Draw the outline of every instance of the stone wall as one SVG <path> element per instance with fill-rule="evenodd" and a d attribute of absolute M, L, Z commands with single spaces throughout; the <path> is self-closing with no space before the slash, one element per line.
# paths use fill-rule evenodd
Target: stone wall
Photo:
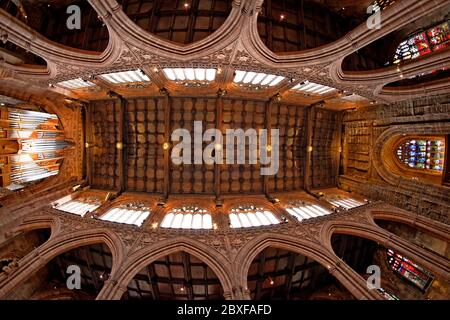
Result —
<path fill-rule="evenodd" d="M 381 165 L 384 159 L 380 159 L 380 151 L 382 147 L 383 137 L 388 137 L 390 130 L 396 134 L 430 134 L 441 135 L 449 133 L 450 105 L 450 95 L 432 98 L 424 98 L 420 100 L 394 103 L 389 105 L 365 108 L 355 111 L 346 112 L 343 125 L 343 151 L 339 183 L 340 187 L 348 191 L 357 191 L 372 199 L 385 201 L 395 206 L 402 208 L 447 224 L 450 224 L 450 188 L 446 186 L 408 179 L 394 175 Z"/>

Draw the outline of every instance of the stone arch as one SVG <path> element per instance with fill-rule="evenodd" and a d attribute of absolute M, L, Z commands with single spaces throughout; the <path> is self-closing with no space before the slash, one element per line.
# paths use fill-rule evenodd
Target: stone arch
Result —
<path fill-rule="evenodd" d="M 370 212 L 370 222 L 375 225 L 387 231 L 392 234 L 394 234 L 405 240 L 413 243 L 425 249 L 430 250 L 447 258 L 449 258 L 450 250 L 450 231 L 448 225 L 443 224 L 421 216 L 413 216 L 401 210 L 379 211 L 374 210 Z"/>
<path fill-rule="evenodd" d="M 37 248 L 42 246 L 51 239 L 54 234 L 54 227 L 52 219 L 48 219 L 47 221 L 37 222 L 22 225 L 4 234 L 6 239 L 1 241 L 0 246 L 0 274 L 2 271 L 3 267 L 14 268 L 17 264 L 19 260 Z M 8 272 L 7 268 L 6 272 Z"/>
<path fill-rule="evenodd" d="M 322 240 L 325 247 L 336 255 L 332 245 L 332 238 L 333 234 L 338 234 L 349 235 L 373 241 L 397 252 L 405 256 L 410 258 L 443 279 L 448 281 L 450 278 L 450 268 L 447 259 L 432 253 L 385 230 L 376 225 L 370 225 L 358 222 L 348 221 L 343 222 L 330 222 L 325 225 L 322 230 Z"/>
<path fill-rule="evenodd" d="M 393 157 L 389 157 L 391 147 L 406 135 L 444 135 L 450 133 L 450 123 L 440 123 L 439 125 L 435 124 L 424 124 L 402 125 L 394 126 L 383 132 L 377 139 L 374 144 L 373 159 L 373 163 L 379 175 L 387 182 L 393 185 L 398 185 L 403 183 L 410 184 L 412 183 L 398 174 L 399 173 L 392 170 L 391 171 L 392 165 L 387 159 L 392 160 Z M 423 182 L 424 185 L 429 183 Z"/>
<path fill-rule="evenodd" d="M 109 23 L 117 33 L 118 37 L 125 39 L 131 44 L 141 49 L 150 50 L 157 48 L 163 52 L 171 53 L 177 55 L 184 55 L 188 53 L 194 53 L 200 57 L 206 55 L 205 51 L 212 52 L 219 44 L 223 49 L 224 39 L 227 43 L 231 42 L 227 38 L 235 39 L 239 34 L 239 27 L 241 20 L 240 5 L 240 1 L 234 0 L 230 14 L 219 28 L 206 38 L 185 45 L 177 43 L 161 38 L 150 32 L 145 30 L 131 20 L 121 8 L 117 1 L 113 0 L 109 0 L 100 3 L 98 2 L 90 1 L 91 4 L 104 18 L 105 23 Z"/>
<path fill-rule="evenodd" d="M 234 262 L 236 282 L 244 293 L 244 297 L 249 299 L 249 295 L 247 287 L 247 277 L 248 271 L 253 260 L 260 252 L 269 247 L 273 247 L 283 249 L 303 255 L 314 260 L 329 270 L 332 275 L 352 294 L 358 299 L 379 299 L 378 295 L 370 293 L 365 286 L 365 282 L 357 273 L 340 261 L 336 255 L 322 244 L 302 238 L 279 234 L 270 234 L 268 233 L 257 237 L 247 243 L 238 253 Z"/>
<path fill-rule="evenodd" d="M 35 273 L 50 262 L 54 258 L 61 254 L 76 248 L 94 244 L 103 243 L 110 249 L 112 256 L 112 267 L 111 274 L 114 275 L 125 256 L 125 248 L 121 239 L 113 232 L 107 229 L 101 228 L 85 230 L 63 233 L 46 242 L 45 244 L 31 252 L 19 261 L 19 266 L 8 275 L 0 274 L 0 297 L 4 298 L 18 286 Z"/>
<path fill-rule="evenodd" d="M 113 287 L 104 287 L 100 293 L 98 299 L 108 299 L 119 300 L 126 289 L 128 284 L 141 269 L 150 264 L 158 258 L 182 251 L 192 255 L 206 263 L 213 271 L 219 279 L 223 289 L 225 296 L 230 295 L 233 287 L 231 277 L 232 272 L 229 260 L 223 255 L 209 246 L 198 241 L 185 237 L 176 237 L 178 238 L 161 241 L 137 251 L 128 256 L 126 261 L 120 268 L 116 274 L 112 276 L 113 281 L 112 283 Z"/>
<path fill-rule="evenodd" d="M 435 171 L 424 169 L 409 168 L 406 164 L 402 163 L 396 153 L 397 150 L 401 144 L 409 140 L 445 140 L 445 136 L 415 135 L 408 135 L 404 134 L 400 136 L 397 135 L 386 141 L 384 146 L 381 151 L 382 159 L 385 166 L 395 175 L 407 178 L 413 178 L 417 177 L 424 181 L 436 184 L 441 184 L 442 176 L 442 172 Z"/>

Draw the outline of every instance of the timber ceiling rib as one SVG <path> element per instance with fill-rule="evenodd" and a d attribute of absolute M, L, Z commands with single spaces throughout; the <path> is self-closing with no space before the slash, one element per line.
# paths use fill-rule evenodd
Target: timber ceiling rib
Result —
<path fill-rule="evenodd" d="M 202 1 L 197 0 L 193 1 L 175 1 L 153 0 L 122 0 L 118 2 L 122 5 L 123 10 L 132 21 L 145 30 L 165 39 L 182 44 L 187 44 L 195 42 L 205 38 L 210 35 L 220 27 L 225 21 L 231 9 L 232 1 L 228 0 Z"/>
<path fill-rule="evenodd" d="M 112 190 L 117 190 L 120 184 L 119 177 L 119 165 L 118 154 L 120 151 L 117 147 L 117 142 L 119 142 L 119 127 L 120 101 L 116 100 L 112 100 L 101 103 L 95 103 L 91 104 L 89 110 L 92 121 L 91 127 L 93 138 L 92 145 L 93 143 L 93 161 L 92 165 L 94 174 L 92 183 L 95 187 Z"/>

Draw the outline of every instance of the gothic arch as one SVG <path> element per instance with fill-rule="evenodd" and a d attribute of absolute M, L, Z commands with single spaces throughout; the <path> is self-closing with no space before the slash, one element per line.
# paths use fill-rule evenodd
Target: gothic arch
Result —
<path fill-rule="evenodd" d="M 108 299 L 119 300 L 126 289 L 128 284 L 132 279 L 141 269 L 150 264 L 158 258 L 182 251 L 188 253 L 205 262 L 214 272 L 219 279 L 225 295 L 231 294 L 233 286 L 231 276 L 232 273 L 229 260 L 223 255 L 209 246 L 195 240 L 184 237 L 177 237 L 177 238 L 160 241 L 152 245 L 143 248 L 133 253 L 127 257 L 127 261 L 123 263 L 117 273 L 112 274 L 113 281 L 110 286 L 104 286 L 97 299 Z"/>
<path fill-rule="evenodd" d="M 203 52 L 202 56 L 206 55 L 215 47 L 219 45 L 224 47 L 230 40 L 224 41 L 224 39 L 233 34 L 232 39 L 238 36 L 241 14 L 239 9 L 240 1 L 234 1 L 231 12 L 225 21 L 214 33 L 203 39 L 186 45 L 176 43 L 159 37 L 143 29 L 132 21 L 125 13 L 115 0 L 109 0 L 100 2 L 89 0 L 90 3 L 103 18 L 105 22 L 110 25 L 117 33 L 119 37 L 124 37 L 130 44 L 138 49 L 147 49 L 151 51 L 156 48 L 160 51 L 165 51 L 177 55 L 184 55 Z"/>
<path fill-rule="evenodd" d="M 329 250 L 334 253 L 334 250 L 332 244 L 332 238 L 333 234 L 339 234 L 350 235 L 370 240 L 382 245 L 410 258 L 419 264 L 423 266 L 438 276 L 446 280 L 450 280 L 450 268 L 447 259 L 432 253 L 389 232 L 376 225 L 373 226 L 359 222 L 347 221 L 345 222 L 329 222 L 323 227 L 321 236 L 324 242 L 324 246 Z"/>
<path fill-rule="evenodd" d="M 402 185 L 406 189 L 418 191 L 420 188 L 420 192 L 426 196 L 432 196 L 436 199 L 446 202 L 448 198 L 448 188 L 444 186 L 438 186 L 434 185 L 428 181 L 413 181 L 400 175 L 392 169 L 392 164 L 388 161 L 389 157 L 392 153 L 392 145 L 405 135 L 445 135 L 450 133 L 450 123 L 436 123 L 434 124 L 422 124 L 400 125 L 394 126 L 380 134 L 374 143 L 373 156 L 373 165 L 382 179 L 394 186 Z"/>
<path fill-rule="evenodd" d="M 125 248 L 121 239 L 113 232 L 107 229 L 101 228 L 84 230 L 73 232 L 62 233 L 47 242 L 27 255 L 19 261 L 19 266 L 9 274 L 0 274 L 0 297 L 4 298 L 18 286 L 32 275 L 50 262 L 54 258 L 63 253 L 76 248 L 94 244 L 103 243 L 108 246 L 111 252 L 113 261 L 111 274 L 114 275 L 125 256 Z"/>
<path fill-rule="evenodd" d="M 357 299 L 379 299 L 378 295 L 368 291 L 363 280 L 360 276 L 344 263 L 343 264 L 334 253 L 319 243 L 299 237 L 295 237 L 281 234 L 272 234 L 266 233 L 251 240 L 245 246 L 241 248 L 236 257 L 234 263 L 235 267 L 236 281 L 239 285 L 238 289 L 242 290 L 245 298 L 249 299 L 249 295 L 247 287 L 247 277 L 248 271 L 253 260 L 260 252 L 269 247 L 273 247 L 282 249 L 303 255 L 314 260 L 329 270 L 332 275 Z"/>

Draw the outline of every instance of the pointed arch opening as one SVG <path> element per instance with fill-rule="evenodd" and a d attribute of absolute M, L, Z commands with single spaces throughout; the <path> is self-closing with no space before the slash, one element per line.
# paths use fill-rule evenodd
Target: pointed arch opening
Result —
<path fill-rule="evenodd" d="M 180 251 L 157 259 L 140 270 L 133 278 L 127 286 L 127 290 L 122 296 L 122 300 L 224 300 L 224 291 L 218 277 L 210 267 L 204 262 L 193 255 L 184 251 Z"/>
<path fill-rule="evenodd" d="M 339 3 L 330 1 L 325 3 L 322 1 L 308 0 L 304 1 L 288 0 L 280 1 L 264 1 L 262 4 L 261 12 L 258 16 L 257 27 L 258 34 L 266 46 L 272 51 L 276 53 L 298 51 L 315 48 L 328 44 L 339 39 L 354 28 L 364 20 L 367 6 L 361 3 L 349 4 L 344 8 Z"/>
<path fill-rule="evenodd" d="M 106 244 L 100 242 L 94 244 L 81 246 L 62 253 L 55 257 L 43 267 L 28 276 L 28 278 L 15 288 L 6 298 L 10 300 L 24 299 L 39 300 L 94 300 L 102 289 L 105 282 L 110 277 L 113 263 L 112 253 Z"/>
<path fill-rule="evenodd" d="M 353 295 L 332 276 L 327 268 L 314 260 L 301 254 L 275 247 L 267 247 L 256 256 L 253 260 L 248 271 L 247 278 L 247 283 L 251 298 L 255 300 L 350 300 L 355 299 Z"/>

